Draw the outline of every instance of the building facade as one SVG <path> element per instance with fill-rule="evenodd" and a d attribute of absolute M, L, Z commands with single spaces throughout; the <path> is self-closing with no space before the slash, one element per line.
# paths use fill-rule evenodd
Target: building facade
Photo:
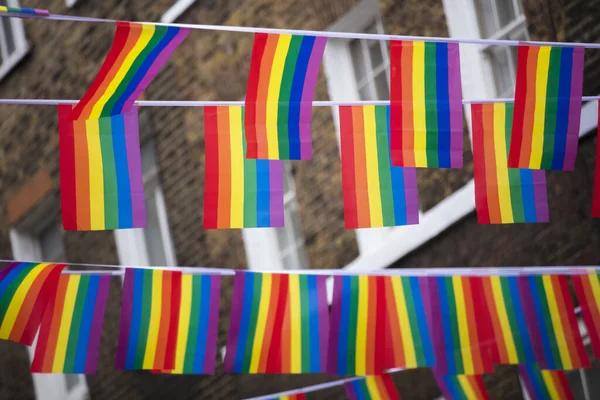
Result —
<path fill-rule="evenodd" d="M 590 218 L 596 136 L 596 104 L 584 105 L 579 152 L 574 173 L 548 172 L 549 225 L 479 226 L 474 211 L 472 168 L 468 123 L 465 134 L 465 168 L 458 170 L 418 170 L 421 216 L 419 226 L 350 231 L 344 229 L 337 110 L 316 106 L 313 112 L 313 161 L 285 163 L 285 229 L 203 231 L 204 142 L 202 109 L 196 108 L 141 108 L 140 129 L 148 224 L 145 230 L 79 233 L 63 231 L 60 222 L 57 119 L 55 106 L 0 106 L 0 259 L 36 260 L 131 265 L 170 265 L 260 269 L 343 268 L 364 271 L 387 268 L 420 267 L 545 265 L 597 265 L 600 261 L 600 222 Z M 54 13 L 139 21 L 154 21 L 474 38 L 600 42 L 600 6 L 592 0 L 253 0 L 105 0 L 1 0 L 0 5 L 46 8 Z M 277 376 L 224 374 L 220 358 L 215 376 L 167 376 L 114 370 L 122 283 L 117 276 L 112 282 L 103 331 L 98 371 L 94 376 L 29 374 L 30 353 L 23 346 L 0 340 L 0 399 L 235 399 L 265 394 L 333 379 L 326 376 Z M 79 99 L 89 85 L 108 51 L 115 28 L 112 24 L 2 19 L 0 33 L 0 98 Z M 175 53 L 145 93 L 145 99 L 178 100 L 236 100 L 244 98 L 253 37 L 249 34 L 194 30 Z M 328 41 L 315 99 L 350 100 L 389 99 L 389 54 L 387 42 L 333 39 Z M 460 46 L 464 98 L 511 97 L 515 81 L 516 48 L 468 45 Z M 428 369 L 396 373 L 395 380 L 405 399 L 434 399 L 440 395 Z M 495 399 L 519 399 L 523 396 L 515 367 L 503 367 L 484 379 Z M 584 95 L 600 95 L 600 51 L 586 50 Z M 596 369 L 568 374 L 578 398 L 600 396 Z M 225 346 L 233 281 L 224 276 L 218 348 Z M 345 398 L 341 387 L 313 394 L 310 398 Z"/>

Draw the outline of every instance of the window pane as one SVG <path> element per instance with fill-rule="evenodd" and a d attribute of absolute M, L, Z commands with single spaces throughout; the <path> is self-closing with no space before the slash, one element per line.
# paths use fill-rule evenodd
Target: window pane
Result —
<path fill-rule="evenodd" d="M 39 238 L 41 250 L 41 254 L 43 261 L 58 262 L 66 262 L 66 255 L 62 235 L 61 226 L 59 222 L 55 222 L 41 232 Z"/>
<path fill-rule="evenodd" d="M 507 25 L 517 17 L 514 7 L 513 0 L 495 0 L 497 13 L 498 13 L 498 18 L 500 23 L 500 27 L 503 27 Z"/>
<path fill-rule="evenodd" d="M 476 0 L 476 7 L 481 34 L 484 37 L 488 37 L 495 33 L 499 28 L 495 21 L 494 15 L 493 4 L 497 0 Z M 502 0 L 505 1 L 512 1 L 510 0 Z"/>
<path fill-rule="evenodd" d="M 151 265 L 156 266 L 166 266 L 166 260 L 159 222 L 157 204 L 155 192 L 154 190 L 146 200 L 147 226 L 144 230 L 144 233 L 148 255 L 148 259 Z"/>
<path fill-rule="evenodd" d="M 384 70 L 378 74 L 375 78 L 375 82 L 374 82 L 377 94 L 377 98 L 380 100 L 384 100 L 389 99 L 389 89 L 387 76 Z"/>
<path fill-rule="evenodd" d="M 359 96 L 361 100 L 375 100 L 374 96 L 371 95 L 370 84 L 371 83 L 368 83 L 359 88 Z"/>
<path fill-rule="evenodd" d="M 144 144 L 141 149 L 141 154 L 142 168 L 144 180 L 151 179 L 153 175 L 157 174 L 157 163 L 155 151 L 155 145 L 153 141 L 151 141 Z"/>
<path fill-rule="evenodd" d="M 370 54 L 372 68 L 374 69 L 378 67 L 383 64 L 383 60 L 382 47 L 379 42 L 380 41 L 371 40 L 369 43 L 369 56 Z"/>
<path fill-rule="evenodd" d="M 366 59 L 365 61 L 362 48 L 362 44 L 360 40 L 355 39 L 350 42 L 350 49 L 354 70 L 355 78 L 357 82 L 363 81 L 366 77 Z"/>
<path fill-rule="evenodd" d="M 278 244 L 280 251 L 286 250 L 291 245 L 292 241 L 291 235 L 289 231 L 292 223 L 289 219 L 289 214 L 286 209 L 285 216 L 284 227 L 276 229 L 277 235 Z"/>
<path fill-rule="evenodd" d="M 491 49 L 490 54 L 497 93 L 501 95 L 511 94 L 514 90 L 514 84 L 511 69 L 515 69 L 509 57 L 509 50 L 504 47 L 496 46 Z"/>

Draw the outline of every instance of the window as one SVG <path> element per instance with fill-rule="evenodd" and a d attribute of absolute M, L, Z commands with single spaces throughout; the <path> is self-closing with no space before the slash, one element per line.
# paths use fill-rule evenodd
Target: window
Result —
<path fill-rule="evenodd" d="M 26 39 L 22 21 L 18 18 L 5 18 L 0 18 L 0 79 L 7 75 L 10 70 L 25 56 L 29 48 Z M 0 5 L 14 7 L 19 7 L 19 0 L 0 0 Z"/>

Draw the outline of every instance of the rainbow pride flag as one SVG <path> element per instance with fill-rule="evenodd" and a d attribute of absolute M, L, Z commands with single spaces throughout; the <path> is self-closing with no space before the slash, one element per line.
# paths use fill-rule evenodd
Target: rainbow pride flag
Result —
<path fill-rule="evenodd" d="M 306 395 L 303 393 L 295 393 L 297 394 L 286 395 L 275 398 L 269 399 L 270 400 L 306 400 Z"/>
<path fill-rule="evenodd" d="M 436 373 L 434 368 L 434 376 L 445 400 L 489 400 L 490 398 L 481 375 L 443 375 Z"/>
<path fill-rule="evenodd" d="M 443 375 L 478 375 L 493 372 L 492 355 L 493 332 L 486 304 L 482 277 L 453 276 L 451 277 L 433 277 L 428 279 L 429 298 L 428 311 L 428 319 L 433 338 L 437 372 Z"/>
<path fill-rule="evenodd" d="M 175 366 L 175 351 L 177 342 L 181 295 L 182 273 L 175 271 L 128 268 L 125 273 L 119 339 L 116 362 L 116 369 L 133 370 L 173 370 Z"/>
<path fill-rule="evenodd" d="M 596 161 L 595 173 L 593 194 L 592 217 L 595 218 L 600 218 L 600 140 L 597 140 Z M 598 110 L 599 114 L 598 121 L 598 137 L 600 137 L 600 100 L 598 103 Z"/>
<path fill-rule="evenodd" d="M 72 112 L 71 118 L 75 120 L 97 119 L 129 112 L 132 108 L 135 101 L 151 82 L 174 51 L 189 33 L 190 29 L 171 26 L 161 26 L 150 24 L 118 21 L 113 42 L 104 62 L 91 85 Z"/>
<path fill-rule="evenodd" d="M 0 13 L 24 14 L 24 16 L 37 16 L 35 17 L 43 16 L 47 16 L 50 14 L 48 10 L 43 9 L 21 8 L 14 7 L 0 6 Z"/>
<path fill-rule="evenodd" d="M 283 34 L 275 34 L 255 33 L 245 104 L 247 110 L 244 121 L 247 141 L 246 157 L 254 159 L 306 160 L 312 158 L 311 127 L 312 104 L 319 70 L 326 42 L 326 37 L 302 36 Z"/>
<path fill-rule="evenodd" d="M 391 76 L 391 153 L 392 165 L 407 167 L 446 168 L 463 168 L 463 124 L 459 48 L 458 43 L 440 43 L 417 41 L 390 41 Z"/>
<path fill-rule="evenodd" d="M 513 125 L 508 162 L 509 168 L 521 168 L 570 171 L 574 169 L 578 143 L 582 100 L 583 72 L 584 48 L 519 45 Z"/>
<path fill-rule="evenodd" d="M 418 224 L 418 193 L 416 181 L 416 169 L 391 166 L 389 144 L 389 107 L 385 106 L 339 106 L 343 189 L 346 229 Z"/>
<path fill-rule="evenodd" d="M 243 108 L 239 106 L 222 107 L 204 107 L 205 125 L 205 186 L 204 209 L 204 229 L 218 229 L 264 227 L 282 227 L 284 223 L 283 176 L 283 161 L 246 159 L 244 153 L 246 146 L 243 124 Z"/>
<path fill-rule="evenodd" d="M 530 400 L 574 400 L 575 398 L 569 385 L 564 371 L 556 371 L 542 370 L 535 364 L 519 365 L 519 372 Z"/>
<path fill-rule="evenodd" d="M 72 109 L 72 105 L 58 105 L 59 121 L 60 167 L 61 206 L 64 230 L 104 230 L 146 227 L 146 214 L 139 139 L 137 107 L 125 114 L 104 117 L 92 120 L 72 120 L 69 116 Z"/>
<path fill-rule="evenodd" d="M 593 352 L 596 358 L 600 358 L 600 276 L 593 272 L 588 275 L 570 275 L 575 289 L 581 310 L 581 314 L 586 325 L 588 336 L 590 340 Z"/>
<path fill-rule="evenodd" d="M 224 363 L 225 372 L 246 373 L 315 373 L 325 372 L 327 338 L 329 326 L 328 315 L 328 304 L 326 296 L 326 276 L 262 273 L 236 271 L 234 282 L 234 292 L 229 335 Z"/>
<path fill-rule="evenodd" d="M 349 400 L 401 400 L 400 395 L 390 375 L 385 374 L 381 375 L 369 376 L 364 378 L 351 381 L 344 384 L 347 396 Z"/>
<path fill-rule="evenodd" d="M 538 171 L 526 169 L 515 169 L 507 167 L 507 150 L 510 144 L 511 133 L 510 128 L 513 117 L 513 108 L 511 104 L 496 103 L 492 104 L 472 104 L 473 144 L 473 157 L 477 215 L 480 224 L 500 224 L 534 222 L 548 222 L 549 220 L 545 171 Z"/>
<path fill-rule="evenodd" d="M 56 297 L 49 302 L 41 322 L 40 331 L 30 372 L 37 373 L 67 373 L 94 374 L 96 370 L 104 315 L 111 279 L 111 275 L 61 275 L 56 293 Z"/>
<path fill-rule="evenodd" d="M 17 342 L 31 346 L 39 327 L 44 313 L 48 304 L 52 302 L 57 290 L 60 274 L 66 265 L 56 264 L 16 262 L 10 264 L 0 271 L 0 338 Z"/>
<path fill-rule="evenodd" d="M 536 359 L 533 350 L 533 346 L 528 332 L 524 307 L 519 294 L 518 282 L 516 277 L 496 276 L 483 277 L 484 293 L 493 330 L 493 339 L 492 354 L 493 362 L 499 364 L 506 364 L 535 363 Z"/>
<path fill-rule="evenodd" d="M 539 275 L 535 276 L 522 276 L 517 278 L 522 304 L 523 302 L 525 320 L 531 340 L 535 357 L 540 368 L 551 370 L 569 370 L 590 367 L 590 361 L 585 350 L 579 330 L 572 300 L 566 276 L 552 275 Z"/>

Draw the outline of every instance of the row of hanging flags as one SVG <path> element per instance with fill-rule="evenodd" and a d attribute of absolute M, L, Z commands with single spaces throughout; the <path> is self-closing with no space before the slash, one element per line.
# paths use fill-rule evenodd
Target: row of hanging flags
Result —
<path fill-rule="evenodd" d="M 391 106 L 339 106 L 345 227 L 349 229 L 418 224 L 418 194 L 415 168 L 463 168 L 463 113 L 458 43 L 411 41 L 391 41 Z M 307 160 L 312 157 L 311 114 L 316 82 L 326 42 L 324 37 L 255 33 L 245 106 L 204 107 L 206 145 L 204 219 L 205 229 L 277 227 L 283 226 L 283 160 Z M 61 203 L 65 230 L 105 230 L 146 227 L 146 216 L 140 158 L 138 116 L 134 103 L 189 32 L 186 28 L 118 21 L 113 43 L 93 83 L 75 106 L 59 106 Z M 519 46 L 515 102 L 471 105 L 477 219 L 483 224 L 549 222 L 545 170 L 573 171 L 577 149 L 582 98 L 583 48 L 533 46 L 525 43 Z M 600 172 L 596 173 L 592 217 L 600 217 Z"/>

